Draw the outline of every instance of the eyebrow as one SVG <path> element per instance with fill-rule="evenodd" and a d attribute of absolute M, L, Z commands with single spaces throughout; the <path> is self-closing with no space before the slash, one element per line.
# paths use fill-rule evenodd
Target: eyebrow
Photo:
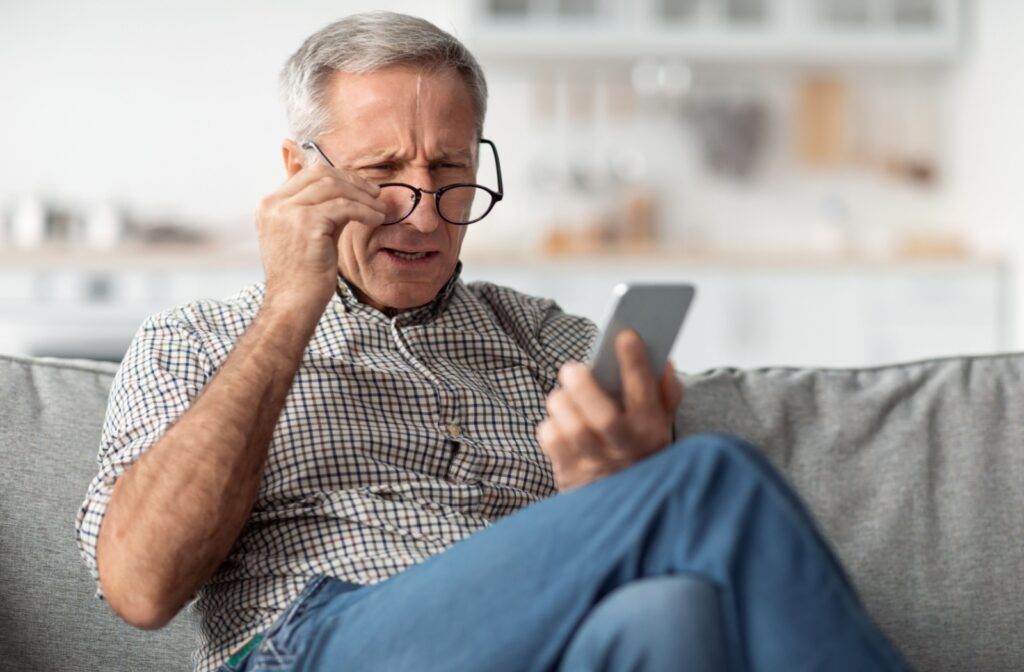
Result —
<path fill-rule="evenodd" d="M 393 149 L 388 149 L 356 156 L 353 160 L 353 164 L 377 163 L 382 162 L 395 161 L 398 157 L 399 152 Z M 443 150 L 437 155 L 430 158 L 431 162 L 455 159 L 472 160 L 472 151 L 467 149 L 465 150 Z"/>

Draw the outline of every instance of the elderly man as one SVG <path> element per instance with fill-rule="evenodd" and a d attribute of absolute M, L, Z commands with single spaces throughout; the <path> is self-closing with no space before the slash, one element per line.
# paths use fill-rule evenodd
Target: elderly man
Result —
<path fill-rule="evenodd" d="M 287 182 L 260 203 L 257 218 L 266 280 L 225 301 L 201 301 L 154 316 L 143 324 L 116 377 L 101 441 L 100 469 L 78 518 L 79 543 L 108 603 L 125 621 L 142 628 L 160 628 L 194 597 L 204 625 L 196 669 L 495 670 L 604 669 L 902 669 L 899 657 L 864 614 L 850 585 L 795 496 L 753 449 L 728 437 L 693 437 L 670 446 L 673 418 L 683 392 L 670 366 L 659 377 L 648 369 L 642 342 L 629 332 L 616 343 L 626 392 L 621 406 L 604 394 L 581 363 L 596 333 L 591 322 L 562 313 L 554 303 L 486 283 L 461 283 L 459 253 L 467 225 L 485 216 L 501 197 L 501 185 L 476 185 L 477 166 L 497 159 L 496 147 L 482 137 L 487 89 L 479 65 L 457 40 L 423 20 L 377 12 L 346 18 L 314 34 L 289 61 L 281 77 L 293 138 L 282 145 Z"/>

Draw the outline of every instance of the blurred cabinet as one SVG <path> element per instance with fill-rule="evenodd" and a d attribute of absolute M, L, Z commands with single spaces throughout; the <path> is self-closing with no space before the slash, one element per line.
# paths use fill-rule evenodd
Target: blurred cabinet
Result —
<path fill-rule="evenodd" d="M 464 280 L 483 279 L 558 301 L 564 310 L 602 323 L 611 289 L 618 282 L 688 281 L 698 285 L 697 299 L 673 353 L 677 366 L 690 372 L 715 367 L 804 366 L 862 366 L 928 357 L 1001 351 L 1010 347 L 1007 271 L 998 262 L 830 263 L 757 263 L 659 258 L 490 259 L 472 256 L 464 259 Z M 119 360 L 143 319 L 154 313 L 200 298 L 224 298 L 263 278 L 259 262 L 211 254 L 203 257 L 123 258 L 12 263 L 9 258 L 0 263 L 0 353 Z"/>
<path fill-rule="evenodd" d="M 645 55 L 710 60 L 745 60 L 777 59 L 790 61 L 849 60 L 941 62 L 956 56 L 962 20 L 962 0 L 637 0 L 629 3 L 610 0 L 473 0 L 471 7 L 471 33 L 467 36 L 475 51 L 486 57 L 569 59 L 633 58 Z"/>
<path fill-rule="evenodd" d="M 674 362 L 683 370 L 696 371 L 717 367 L 808 366 L 856 367 L 933 357 L 1003 351 L 1010 347 L 1006 271 L 999 263 L 927 262 L 880 264 L 859 263 L 774 265 L 756 265 L 676 262 L 667 260 L 590 262 L 566 260 L 522 267 L 496 263 L 466 263 L 466 278 L 485 279 L 558 300 L 563 309 L 602 323 L 612 287 L 620 281 L 656 282 L 685 281 L 697 284 L 697 298 L 673 352 Z"/>
<path fill-rule="evenodd" d="M 119 361 L 142 321 L 148 316 L 176 305 L 202 298 L 222 298 L 263 277 L 259 263 L 233 260 L 226 263 L 222 258 L 141 254 L 136 257 L 105 255 L 92 259 L 49 257 L 33 260 L 30 255 L 20 260 L 5 259 L 0 265 L 0 353 L 97 359 Z"/>

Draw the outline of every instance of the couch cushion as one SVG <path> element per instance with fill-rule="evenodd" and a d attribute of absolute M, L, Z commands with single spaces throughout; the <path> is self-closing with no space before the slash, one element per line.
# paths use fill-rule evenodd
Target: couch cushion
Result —
<path fill-rule="evenodd" d="M 1024 670 L 1024 544 L 1024 419 L 1024 354 L 943 360 L 861 370 L 768 369 L 747 371 L 722 369 L 685 377 L 688 390 L 679 424 L 682 432 L 722 431 L 739 435 L 762 447 L 797 486 L 850 571 L 871 613 L 918 670 Z M 0 493 L 0 643 L 8 670 L 187 670 L 195 636 L 191 613 L 182 615 L 163 631 L 145 634 L 122 624 L 94 594 L 94 586 L 77 553 L 73 519 L 95 470 L 95 453 L 114 365 L 0 357 L 0 467 L 6 482 Z"/>
<path fill-rule="evenodd" d="M 680 421 L 682 432 L 726 431 L 760 446 L 797 487 L 848 568 L 870 612 L 918 670 L 1024 670 L 1024 458 L 1024 354 L 939 360 L 860 370 L 717 370 L 685 378 L 689 388 Z"/>
<path fill-rule="evenodd" d="M 75 542 L 74 519 L 91 479 L 95 476 L 97 445 L 114 365 L 89 362 L 26 359 L 0 356 L 0 468 L 5 484 L 0 490 L 0 645 L 4 671 L 17 672 L 104 670 L 188 670 L 196 636 L 190 614 L 179 615 L 167 628 L 156 632 L 140 632 L 121 622 L 104 603 L 95 598 L 95 584 L 86 571 Z"/>

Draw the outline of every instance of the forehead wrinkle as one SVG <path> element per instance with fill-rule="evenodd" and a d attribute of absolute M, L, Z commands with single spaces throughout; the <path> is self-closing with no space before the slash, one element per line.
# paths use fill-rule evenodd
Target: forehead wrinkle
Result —
<path fill-rule="evenodd" d="M 418 127 L 422 124 L 421 111 L 421 91 L 423 75 L 423 70 L 418 70 L 416 76 L 416 82 L 414 98 L 414 126 Z M 414 135 L 416 131 L 414 127 L 413 131 Z"/>
<path fill-rule="evenodd" d="M 399 147 L 392 146 L 384 148 L 372 149 L 356 153 L 354 161 L 368 163 L 393 161 L 406 158 L 408 153 Z M 474 158 L 472 149 L 452 149 L 437 147 L 426 159 L 432 161 L 457 159 L 472 162 Z"/>
<path fill-rule="evenodd" d="M 419 117 L 420 109 L 421 90 L 422 80 L 423 75 L 422 71 L 418 71 L 417 73 L 415 93 L 416 109 L 416 116 Z"/>
<path fill-rule="evenodd" d="M 448 116 L 450 106 L 444 92 L 435 89 L 435 79 L 442 80 L 447 73 L 437 73 L 427 70 L 405 70 L 413 81 L 406 80 L 404 97 L 399 88 L 376 90 L 358 105 L 348 107 L 349 115 L 346 126 L 353 128 L 365 127 L 365 132 L 356 134 L 347 147 L 341 146 L 335 150 L 353 165 L 371 161 L 388 162 L 397 161 L 401 163 L 426 161 L 431 163 L 455 158 L 475 163 L 479 147 L 465 137 L 455 119 Z M 438 109 L 442 110 L 438 119 Z"/>

